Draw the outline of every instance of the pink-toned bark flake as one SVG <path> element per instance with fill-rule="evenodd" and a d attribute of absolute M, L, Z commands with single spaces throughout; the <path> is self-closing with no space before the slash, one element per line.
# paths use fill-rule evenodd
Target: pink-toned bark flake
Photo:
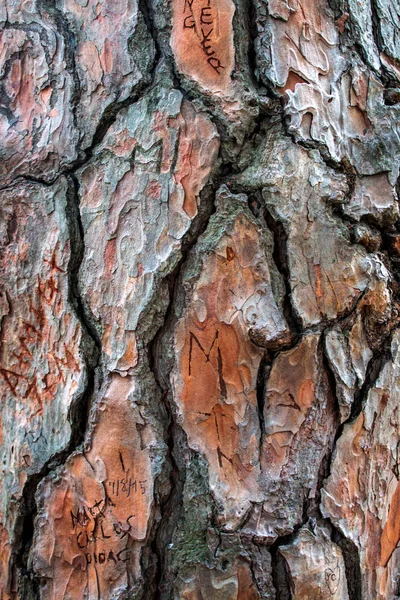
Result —
<path fill-rule="evenodd" d="M 71 434 L 69 411 L 81 396 L 86 376 L 86 370 L 82 355 L 83 334 L 82 329 L 70 305 L 68 271 L 71 254 L 70 232 L 62 214 L 66 207 L 67 182 L 62 177 L 52 186 L 22 182 L 1 192 L 0 244 L 0 277 L 2 292 L 0 299 L 0 600 L 17 599 L 18 577 L 16 552 L 10 548 L 18 535 L 16 525 L 26 482 L 41 471 L 48 460 L 67 447 Z"/>
<path fill-rule="evenodd" d="M 264 447 L 264 467 L 270 473 L 279 473 L 282 467 L 286 462 L 291 449 L 291 443 L 294 437 L 300 430 L 312 405 L 316 401 L 315 387 L 314 383 L 317 379 L 318 362 L 316 358 L 318 340 L 318 336 L 311 335 L 304 338 L 300 344 L 295 348 L 279 355 L 277 363 L 272 370 L 266 391 L 265 418 L 266 424 L 266 437 Z"/>
<path fill-rule="evenodd" d="M 213 92 L 227 92 L 231 81 L 231 73 L 234 63 L 234 53 L 232 20 L 235 9 L 234 4 L 231 0 L 174 0 L 172 4 L 173 16 L 173 26 L 171 44 L 179 71 L 198 82 L 201 86 Z"/>
<path fill-rule="evenodd" d="M 160 197 L 161 190 L 161 186 L 158 181 L 154 180 L 150 181 L 146 189 L 146 194 L 156 200 Z"/>
<path fill-rule="evenodd" d="M 91 450 L 76 455 L 70 459 L 56 477 L 46 479 L 40 487 L 40 507 L 36 523 L 36 536 L 32 555 L 34 568 L 44 579 L 42 600 L 69 598 L 75 600 L 83 598 L 107 600 L 114 597 L 117 590 L 121 590 L 130 585 L 131 579 L 139 577 L 139 550 L 146 536 L 153 495 L 153 485 L 150 467 L 149 449 L 143 441 L 137 427 L 138 423 L 146 428 L 134 403 L 129 400 L 135 385 L 133 377 L 114 375 L 111 379 L 98 410 L 98 420 L 93 436 Z"/>

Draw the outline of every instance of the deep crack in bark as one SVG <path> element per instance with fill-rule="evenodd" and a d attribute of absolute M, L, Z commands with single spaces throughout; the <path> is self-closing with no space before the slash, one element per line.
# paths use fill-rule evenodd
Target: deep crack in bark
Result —
<path fill-rule="evenodd" d="M 168 459 L 170 463 L 170 493 L 160 504 L 160 520 L 151 536 L 151 550 L 156 556 L 156 568 L 147 584 L 145 600 L 158 600 L 165 599 L 165 555 L 171 541 L 179 516 L 179 508 L 182 503 L 182 498 L 185 475 L 181 470 L 175 455 L 179 452 L 175 444 L 185 435 L 176 420 L 175 412 L 171 404 L 171 392 L 168 369 L 166 369 L 161 354 L 162 350 L 161 343 L 164 336 L 174 318 L 174 304 L 180 280 L 180 274 L 191 250 L 195 245 L 199 237 L 207 228 L 211 216 L 215 211 L 213 198 L 219 186 L 219 182 L 216 178 L 213 184 L 209 183 L 200 194 L 199 212 L 187 234 L 183 237 L 182 246 L 182 257 L 173 272 L 168 277 L 170 301 L 165 313 L 164 322 L 155 335 L 148 347 L 149 365 L 159 388 L 167 417 L 165 436 L 168 448 Z"/>
<path fill-rule="evenodd" d="M 14 532 L 14 548 L 10 568 L 13 574 L 15 592 L 19 589 L 24 600 L 40 600 L 40 581 L 29 565 L 29 554 L 33 540 L 34 530 L 34 521 L 37 513 L 36 496 L 37 489 L 42 480 L 59 467 L 65 464 L 71 454 L 81 447 L 84 441 L 91 401 L 94 393 L 99 387 L 97 368 L 99 364 L 101 352 L 101 345 L 97 334 L 84 310 L 77 279 L 79 268 L 83 258 L 84 244 L 79 209 L 76 180 L 70 178 L 67 196 L 67 212 L 65 216 L 68 223 L 71 243 L 71 253 L 68 268 L 68 299 L 82 327 L 86 375 L 85 389 L 82 394 L 75 396 L 72 401 L 68 413 L 68 419 L 71 430 L 70 439 L 67 447 L 49 458 L 38 473 L 29 475 L 23 489 Z"/>

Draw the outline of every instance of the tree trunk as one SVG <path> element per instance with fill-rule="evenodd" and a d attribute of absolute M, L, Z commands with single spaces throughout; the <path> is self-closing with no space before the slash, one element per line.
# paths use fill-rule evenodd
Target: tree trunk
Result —
<path fill-rule="evenodd" d="M 2 24 L 0 114 L 2 137 L 1 242 L 0 461 L 0 600 L 392 600 L 400 597 L 400 410 L 400 317 L 399 292 L 400 222 L 396 190 L 400 161 L 400 8 L 393 0 L 102 0 L 5 0 L 0 10 Z"/>

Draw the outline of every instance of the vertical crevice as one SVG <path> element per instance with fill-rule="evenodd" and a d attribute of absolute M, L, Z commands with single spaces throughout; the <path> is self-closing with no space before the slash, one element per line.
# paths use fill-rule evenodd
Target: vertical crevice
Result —
<path fill-rule="evenodd" d="M 67 451 L 69 455 L 84 442 L 92 397 L 95 390 L 101 386 L 101 374 L 99 369 L 102 351 L 101 339 L 94 324 L 94 318 L 88 307 L 84 305 L 79 284 L 79 270 L 83 260 L 85 248 L 84 239 L 84 232 L 79 205 L 79 184 L 75 176 L 68 176 L 67 204 L 67 221 L 69 229 L 71 253 L 68 269 L 68 300 L 74 311 L 83 331 L 82 353 L 84 358 L 87 376 L 86 388 L 81 396 L 73 400 L 69 409 L 68 417 L 71 427 L 71 437 Z"/>
<path fill-rule="evenodd" d="M 285 294 L 283 300 L 283 309 L 284 315 L 289 325 L 291 331 L 299 338 L 302 331 L 302 323 L 301 319 L 293 307 L 292 300 L 290 282 L 290 275 L 288 253 L 288 236 L 282 223 L 275 219 L 266 207 L 263 212 L 265 221 L 268 227 L 273 234 L 274 240 L 273 258 L 276 266 L 284 281 L 285 287 Z M 293 340 L 294 345 L 297 340 Z"/>
<path fill-rule="evenodd" d="M 29 475 L 23 489 L 21 500 L 14 530 L 13 552 L 10 566 L 13 582 L 12 586 L 14 590 L 12 598 L 16 598 L 17 588 L 19 593 L 19 597 L 28 600 L 38 600 L 40 596 L 40 580 L 34 573 L 29 564 L 29 555 L 33 541 L 34 531 L 34 523 L 37 513 L 36 495 L 37 489 L 42 480 L 67 461 L 68 457 L 82 445 L 84 441 L 92 397 L 99 385 L 97 369 L 101 353 L 101 345 L 97 333 L 86 316 L 79 291 L 78 280 L 78 271 L 83 258 L 84 248 L 82 225 L 80 221 L 79 204 L 77 182 L 70 177 L 67 193 L 66 216 L 69 231 L 71 252 L 68 267 L 68 300 L 78 319 L 82 328 L 83 338 L 81 349 L 85 361 L 86 375 L 85 387 L 82 393 L 73 398 L 68 413 L 68 419 L 71 430 L 69 442 L 65 448 L 48 459 L 39 472 Z"/>
<path fill-rule="evenodd" d="M 253 79 L 253 83 L 258 87 L 259 86 L 258 67 L 257 55 L 255 46 L 258 35 L 257 18 L 256 11 L 253 0 L 246 0 L 247 11 L 248 19 L 247 26 L 249 35 L 248 54 L 248 62 L 250 75 Z"/>
<path fill-rule="evenodd" d="M 80 202 L 79 197 L 79 183 L 75 175 L 71 174 L 67 178 L 69 186 L 67 193 L 67 220 L 71 244 L 71 256 L 68 269 L 69 289 L 69 301 L 84 331 L 94 344 L 97 354 L 101 356 L 101 340 L 95 322 L 94 316 L 90 313 L 90 309 L 84 304 L 80 290 L 79 279 L 79 270 L 83 260 L 85 251 L 84 236 L 84 229 L 79 206 Z M 99 356 L 95 356 L 95 362 L 98 362 Z"/>
<path fill-rule="evenodd" d="M 146 26 L 150 34 L 154 44 L 155 50 L 155 57 L 154 61 L 157 65 L 163 55 L 160 45 L 158 37 L 158 32 L 155 26 L 154 21 L 153 9 L 150 0 L 139 0 L 138 3 L 139 10 L 143 17 Z"/>
<path fill-rule="evenodd" d="M 163 325 L 159 329 L 148 347 L 149 367 L 153 374 L 161 395 L 166 420 L 164 438 L 167 445 L 167 458 L 169 465 L 169 491 L 168 496 L 160 499 L 160 517 L 152 536 L 150 550 L 155 559 L 151 572 L 147 573 L 148 585 L 144 595 L 144 600 L 160 600 L 163 596 L 164 575 L 166 568 L 166 550 L 170 544 L 179 513 L 179 508 L 182 503 L 184 477 L 175 458 L 176 450 L 175 445 L 179 436 L 178 432 L 179 428 L 171 404 L 170 390 L 167 371 L 165 372 L 161 356 L 162 350 L 162 338 L 173 317 L 173 305 L 176 292 L 177 281 L 183 258 L 168 279 L 170 302 L 166 312 Z"/>
<path fill-rule="evenodd" d="M 277 269 L 282 278 L 285 288 L 285 292 L 282 303 L 283 313 L 286 320 L 289 326 L 292 336 L 290 343 L 290 347 L 295 346 L 298 342 L 303 331 L 303 327 L 301 319 L 297 314 L 292 304 L 292 299 L 290 283 L 290 275 L 288 253 L 288 235 L 282 223 L 274 218 L 271 213 L 265 206 L 262 196 L 262 192 L 259 190 L 248 192 L 244 190 L 248 197 L 248 204 L 249 208 L 259 223 L 263 221 L 263 226 L 266 226 L 273 236 L 273 247 L 272 258 Z"/>
<path fill-rule="evenodd" d="M 342 551 L 343 558 L 345 566 L 345 571 L 348 590 L 349 600 L 363 600 L 360 560 L 359 552 L 357 546 L 350 540 L 342 535 L 340 531 L 329 521 L 332 528 L 332 541 L 338 545 Z"/>
<path fill-rule="evenodd" d="M 260 433 L 259 451 L 261 456 L 262 449 L 263 443 L 265 436 L 265 417 L 264 413 L 265 409 L 265 399 L 267 379 L 271 368 L 271 364 L 267 360 L 267 355 L 265 352 L 262 357 L 260 362 L 257 376 L 256 389 L 256 393 L 258 413 Z"/>
<path fill-rule="evenodd" d="M 271 556 L 272 578 L 276 594 L 276 600 L 292 600 L 293 594 L 293 586 L 287 562 L 280 552 L 278 547 L 271 548 Z"/>
<path fill-rule="evenodd" d="M 160 499 L 160 516 L 159 520 L 150 536 L 150 551 L 155 558 L 155 564 L 145 576 L 147 583 L 144 600 L 161 600 L 168 597 L 167 564 L 167 554 L 180 514 L 182 504 L 185 473 L 180 464 L 179 457 L 185 444 L 185 435 L 178 422 L 172 404 L 172 392 L 169 380 L 170 365 L 165 357 L 164 347 L 165 337 L 171 330 L 176 317 L 175 308 L 178 294 L 181 287 L 180 281 L 181 273 L 190 252 L 197 242 L 200 236 L 207 228 L 210 219 L 215 210 L 214 197 L 219 185 L 219 180 L 208 184 L 200 194 L 201 199 L 198 214 L 182 242 L 182 257 L 174 270 L 167 278 L 170 300 L 164 317 L 164 321 L 148 346 L 149 367 L 154 377 L 162 399 L 166 419 L 165 428 L 165 440 L 168 450 L 169 472 L 169 486 L 170 490 L 166 497 Z"/>
<path fill-rule="evenodd" d="M 379 52 L 384 52 L 384 41 L 381 34 L 379 13 L 378 12 L 378 8 L 376 4 L 376 0 L 370 0 L 371 15 L 372 29 L 373 37 L 377 48 Z"/>
<path fill-rule="evenodd" d="M 352 403 L 350 418 L 345 422 L 352 422 L 359 416 L 363 409 L 367 400 L 369 392 L 374 386 L 384 366 L 389 359 L 388 348 L 380 346 L 374 351 L 373 355 L 368 364 L 364 381 L 361 387 L 355 391 L 353 405 Z M 387 347 L 387 343 L 383 345 Z"/>

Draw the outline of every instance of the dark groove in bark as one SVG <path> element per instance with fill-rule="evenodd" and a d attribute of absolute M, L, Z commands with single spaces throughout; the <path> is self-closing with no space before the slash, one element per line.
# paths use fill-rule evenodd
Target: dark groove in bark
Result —
<path fill-rule="evenodd" d="M 295 345 L 299 339 L 303 329 L 301 319 L 297 314 L 292 304 L 290 282 L 290 273 L 288 257 L 288 236 L 284 228 L 283 224 L 274 218 L 268 209 L 264 207 L 263 212 L 266 224 L 273 234 L 274 242 L 273 258 L 276 266 L 284 281 L 286 291 L 283 300 L 283 312 L 290 329 L 295 334 L 296 340 L 292 343 Z"/>
<path fill-rule="evenodd" d="M 248 51 L 248 67 L 249 73 L 253 83 L 257 87 L 259 87 L 259 79 L 257 76 L 258 65 L 257 64 L 257 56 L 255 46 L 255 41 L 258 35 L 256 17 L 256 12 L 253 0 L 247 0 L 245 4 L 247 9 L 247 20 L 246 27 L 248 31 L 249 38 Z"/>
<path fill-rule="evenodd" d="M 265 435 L 265 420 L 264 416 L 265 402 L 266 382 L 267 376 L 267 358 L 265 353 L 261 359 L 257 376 L 257 383 L 256 392 L 258 413 L 260 433 L 260 457 L 263 442 Z"/>
<path fill-rule="evenodd" d="M 12 180 L 12 181 L 5 185 L 0 187 L 0 191 L 11 189 L 17 185 L 20 181 L 22 182 L 26 181 L 27 182 L 37 183 L 42 185 L 46 187 L 50 187 L 59 179 L 60 175 L 59 175 L 54 179 L 50 182 L 45 180 L 41 178 L 30 175 L 19 175 Z"/>
<path fill-rule="evenodd" d="M 372 29 L 373 37 L 375 43 L 378 51 L 383 52 L 384 50 L 384 46 L 382 37 L 380 29 L 380 21 L 378 13 L 378 9 L 375 0 L 370 0 Z"/>
<path fill-rule="evenodd" d="M 357 546 L 352 541 L 347 538 L 329 521 L 330 525 L 332 528 L 332 541 L 338 545 L 341 549 L 345 566 L 345 572 L 348 589 L 349 600 L 363 600 L 361 580 L 361 570 L 359 552 Z"/>
<path fill-rule="evenodd" d="M 399 102 L 398 96 L 399 82 L 393 74 L 389 71 L 385 65 L 381 63 L 381 80 L 386 89 L 384 90 L 384 98 L 390 98 L 387 103 L 385 99 L 385 104 L 391 105 L 396 104 Z M 381 21 L 379 14 L 379 9 L 375 0 L 370 0 L 372 19 L 372 30 L 375 43 L 379 52 L 385 53 L 385 43 L 382 35 L 380 23 Z M 393 101 L 389 100 L 393 97 Z M 385 94 L 386 91 L 389 94 Z"/>
<path fill-rule="evenodd" d="M 174 515 L 175 510 L 177 519 L 178 509 L 182 502 L 183 486 L 184 481 L 178 465 L 175 459 L 175 452 L 176 434 L 179 427 L 175 419 L 169 396 L 170 391 L 166 383 L 168 379 L 168 373 L 165 373 L 160 363 L 159 346 L 159 341 L 168 326 L 173 307 L 176 284 L 184 257 L 183 256 L 174 271 L 168 278 L 168 282 L 170 297 L 170 302 L 165 314 L 164 321 L 148 346 L 149 367 L 155 378 L 157 385 L 161 392 L 162 400 L 167 418 L 167 425 L 165 433 L 165 439 L 168 449 L 167 459 L 170 464 L 169 482 L 170 490 L 168 497 L 160 501 L 160 520 L 156 527 L 150 547 L 156 561 L 153 573 L 143 574 L 147 581 L 147 589 L 144 595 L 144 600 L 159 600 L 162 596 L 162 582 L 165 565 L 165 551 L 168 542 L 163 539 L 170 541 L 175 526 Z"/>
<path fill-rule="evenodd" d="M 273 584 L 276 592 L 276 600 L 292 600 L 293 583 L 292 583 L 287 563 L 285 559 L 279 551 L 278 547 L 271 549 L 271 560 Z"/>
<path fill-rule="evenodd" d="M 244 188 L 240 188 L 240 192 L 247 194 L 249 209 L 256 218 L 258 222 L 262 221 L 273 235 L 274 246 L 272 256 L 275 265 L 282 278 L 285 288 L 285 292 L 282 304 L 283 314 L 288 324 L 291 335 L 290 343 L 278 349 L 281 351 L 291 349 L 297 345 L 304 331 L 303 325 L 292 304 L 290 282 L 290 273 L 288 261 L 288 236 L 282 223 L 275 219 L 270 212 L 264 205 L 261 190 L 249 191 Z"/>
<path fill-rule="evenodd" d="M 84 304 L 80 290 L 79 281 L 79 269 L 83 260 L 85 247 L 84 242 L 84 231 L 79 206 L 80 202 L 79 197 L 79 184 L 75 176 L 72 174 L 68 177 L 69 183 L 69 188 L 67 196 L 68 202 L 67 217 L 71 240 L 71 247 L 75 248 L 71 255 L 71 259 L 69 269 L 69 299 L 81 324 L 95 344 L 99 358 L 101 354 L 101 340 L 97 330 L 94 324 L 95 320 L 89 308 Z M 96 364 L 98 363 L 98 359 L 96 359 Z"/>
<path fill-rule="evenodd" d="M 52 456 L 43 466 L 39 473 L 29 475 L 23 489 L 19 512 L 17 516 L 14 532 L 14 550 L 11 560 L 11 568 L 14 574 L 15 581 L 14 588 L 18 585 L 21 599 L 26 600 L 40 600 L 40 578 L 34 574 L 29 564 L 29 553 L 32 545 L 34 532 L 34 521 L 37 514 L 36 492 L 40 482 L 53 471 L 65 463 L 69 457 L 83 444 L 85 436 L 91 402 L 94 392 L 99 386 L 97 367 L 99 363 L 101 348 L 100 341 L 84 311 L 77 280 L 79 268 L 83 258 L 84 247 L 78 202 L 76 182 L 71 177 L 67 197 L 67 206 L 66 217 L 70 234 L 71 252 L 68 268 L 68 299 L 81 325 L 83 332 L 83 350 L 86 372 L 86 384 L 83 393 L 72 400 L 68 413 L 68 419 L 71 429 L 70 439 L 66 448 Z"/>
<path fill-rule="evenodd" d="M 364 381 L 360 389 L 356 390 L 351 412 L 349 417 L 342 426 L 349 422 L 353 422 L 359 415 L 365 406 L 369 392 L 374 386 L 383 368 L 390 358 L 390 343 L 392 331 L 392 328 L 381 344 L 374 350 L 373 355 L 368 364 Z"/>
<path fill-rule="evenodd" d="M 382 346 L 380 346 L 374 351 L 373 355 L 368 364 L 364 382 L 360 389 L 356 390 L 350 416 L 348 421 L 352 422 L 357 418 L 363 409 L 367 400 L 369 392 L 374 386 L 384 366 L 389 359 L 388 339 Z"/>
<path fill-rule="evenodd" d="M 286 561 L 280 553 L 278 549 L 282 546 L 292 544 L 297 536 L 297 532 L 308 522 L 308 499 L 305 497 L 303 504 L 302 518 L 300 522 L 295 525 L 292 532 L 278 537 L 270 547 L 271 558 L 272 576 L 273 581 L 276 592 L 276 600 L 292 600 L 293 587 Z"/>
<path fill-rule="evenodd" d="M 319 468 L 315 496 L 309 503 L 308 510 L 309 517 L 321 517 L 319 506 L 321 499 L 321 490 L 325 481 L 330 474 L 333 454 L 336 444 L 336 442 L 342 431 L 342 427 L 340 424 L 340 406 L 338 401 L 336 383 L 336 379 L 324 347 L 324 331 L 320 338 L 319 347 L 319 351 L 322 358 L 322 363 L 326 374 L 327 382 L 327 393 L 328 399 L 327 406 L 327 410 L 332 412 L 334 416 L 334 428 L 335 433 L 329 445 L 327 445 L 326 452 L 322 458 Z"/>
<path fill-rule="evenodd" d="M 111 103 L 103 112 L 100 118 L 91 142 L 90 147 L 83 149 L 83 155 L 79 158 L 69 167 L 68 167 L 59 174 L 72 175 L 78 170 L 90 161 L 94 154 L 95 149 L 103 140 L 109 130 L 115 122 L 120 112 L 124 109 L 138 102 L 143 96 L 154 84 L 155 72 L 157 64 L 154 64 L 150 76 L 150 82 L 143 81 L 139 83 L 125 100 Z"/>
<path fill-rule="evenodd" d="M 257 20 L 257 12 L 254 0 L 245 0 L 245 12 L 247 17 L 246 22 L 246 27 L 249 39 L 247 57 L 250 79 L 258 94 L 258 98 L 260 101 L 260 95 L 270 99 L 276 100 L 278 96 L 272 85 L 268 85 L 269 82 L 265 80 L 265 78 L 260 76 L 256 47 L 257 40 L 259 35 Z"/>
<path fill-rule="evenodd" d="M 154 63 L 158 64 L 160 60 L 163 55 L 159 41 L 157 28 L 155 27 L 153 9 L 150 0 L 138 0 L 139 9 L 142 14 L 147 28 L 152 38 L 154 45 L 156 54 L 155 55 Z"/>
<path fill-rule="evenodd" d="M 174 319 L 174 309 L 176 298 L 180 283 L 180 274 L 186 262 L 189 252 L 195 245 L 199 237 L 207 228 L 210 219 L 215 210 L 213 198 L 220 181 L 207 185 L 201 194 L 201 200 L 198 214 L 188 232 L 184 237 L 182 244 L 182 256 L 173 273 L 169 275 L 168 282 L 170 293 L 170 302 L 165 314 L 164 322 L 157 332 L 148 346 L 149 366 L 161 391 L 163 403 L 168 420 L 165 437 L 168 448 L 168 458 L 170 462 L 170 494 L 161 502 L 160 511 L 160 520 L 156 527 L 151 544 L 151 550 L 156 557 L 156 571 L 153 575 L 154 581 L 148 581 L 148 589 L 145 594 L 145 600 L 160 600 L 165 597 L 164 593 L 165 581 L 164 582 L 166 559 L 165 554 L 174 532 L 179 515 L 179 508 L 182 503 L 183 487 L 186 475 L 181 470 L 177 456 L 179 449 L 177 443 L 184 434 L 176 419 L 174 411 L 170 401 L 171 390 L 169 384 L 169 373 L 162 362 L 162 340 Z"/>

